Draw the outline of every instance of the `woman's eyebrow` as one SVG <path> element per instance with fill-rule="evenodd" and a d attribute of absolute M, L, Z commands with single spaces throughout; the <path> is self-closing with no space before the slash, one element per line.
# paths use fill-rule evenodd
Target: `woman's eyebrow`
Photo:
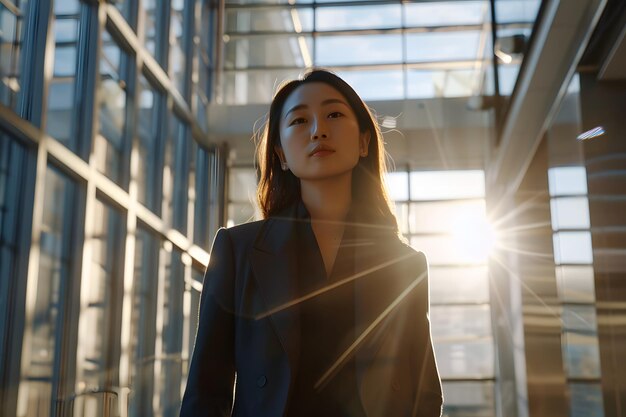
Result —
<path fill-rule="evenodd" d="M 330 98 L 332 99 L 327 99 L 322 102 L 321 105 L 335 104 L 336 103 L 342 104 L 347 106 L 346 102 L 340 99 L 334 98 Z M 285 113 L 285 118 L 291 113 L 297 110 L 308 107 L 306 104 L 299 104 L 293 107 Z"/>

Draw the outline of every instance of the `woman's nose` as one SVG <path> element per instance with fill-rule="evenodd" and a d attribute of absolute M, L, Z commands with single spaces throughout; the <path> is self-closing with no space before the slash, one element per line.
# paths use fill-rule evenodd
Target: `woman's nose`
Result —
<path fill-rule="evenodd" d="M 312 126 L 311 136 L 311 140 L 317 140 L 327 138 L 326 126 L 324 121 L 321 119 L 316 118 L 313 123 Z"/>

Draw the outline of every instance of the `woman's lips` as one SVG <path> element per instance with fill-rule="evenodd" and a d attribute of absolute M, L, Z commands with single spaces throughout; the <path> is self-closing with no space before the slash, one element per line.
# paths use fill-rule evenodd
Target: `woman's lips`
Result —
<path fill-rule="evenodd" d="M 327 156 L 335 152 L 331 150 L 320 150 L 318 151 L 317 151 L 310 155 L 313 157 L 322 157 Z"/>

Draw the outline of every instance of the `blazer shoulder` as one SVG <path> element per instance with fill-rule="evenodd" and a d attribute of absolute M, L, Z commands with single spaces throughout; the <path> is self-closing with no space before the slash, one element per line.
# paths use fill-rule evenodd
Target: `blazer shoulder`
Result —
<path fill-rule="evenodd" d="M 428 268 L 428 261 L 425 253 L 412 247 L 406 242 L 402 240 L 399 240 L 399 244 L 402 251 L 408 255 L 410 254 L 412 259 L 416 262 L 423 266 L 424 268 Z"/>
<path fill-rule="evenodd" d="M 227 228 L 223 227 L 219 229 L 214 240 L 217 240 L 217 236 L 224 233 L 228 238 L 236 252 L 251 247 L 254 243 L 259 232 L 268 220 L 264 219 L 232 226 Z"/>

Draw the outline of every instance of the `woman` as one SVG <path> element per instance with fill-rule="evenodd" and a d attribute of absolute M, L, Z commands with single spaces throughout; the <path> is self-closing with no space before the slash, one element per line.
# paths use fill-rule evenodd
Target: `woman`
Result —
<path fill-rule="evenodd" d="M 265 219 L 218 231 L 213 248 L 202 291 L 198 331 L 180 416 L 382 416 L 440 416 L 442 401 L 441 386 L 433 354 L 428 317 L 428 286 L 426 257 L 402 242 L 383 186 L 384 152 L 381 134 L 367 107 L 349 85 L 331 72 L 315 70 L 281 87 L 274 98 L 258 152 L 261 174 L 257 197 Z"/>

